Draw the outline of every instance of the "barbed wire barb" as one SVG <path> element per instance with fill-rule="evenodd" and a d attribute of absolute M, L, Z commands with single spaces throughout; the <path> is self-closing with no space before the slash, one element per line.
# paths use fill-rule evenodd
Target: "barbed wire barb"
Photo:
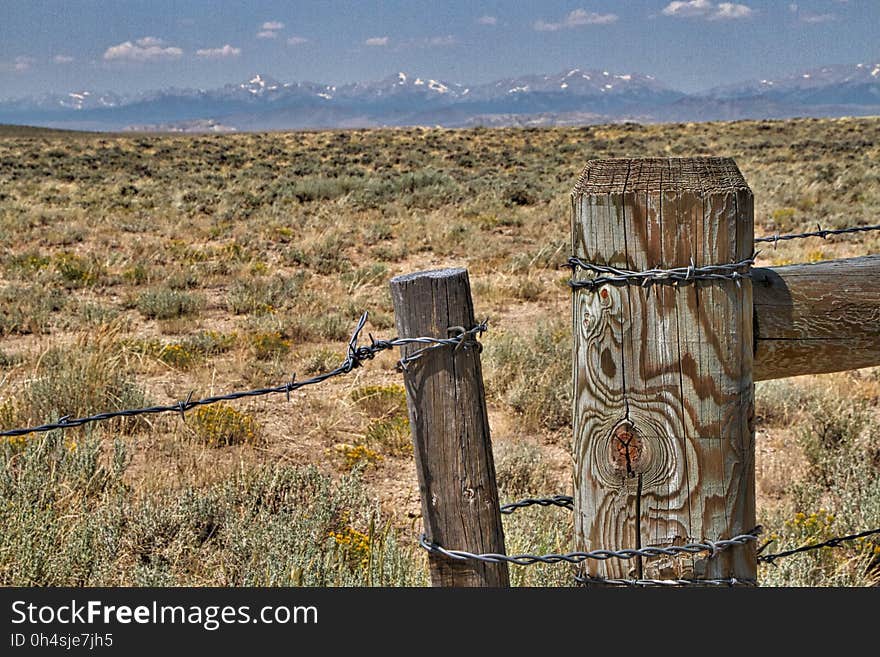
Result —
<path fill-rule="evenodd" d="M 755 586 L 756 582 L 739 578 L 708 580 L 691 580 L 609 579 L 598 577 L 577 575 L 574 579 L 582 584 L 592 583 L 616 586 L 709 586 L 738 585 Z M 773 543 L 772 539 L 764 542 L 756 550 L 758 563 L 766 563 L 774 565 L 778 559 L 805 552 L 828 548 L 839 547 L 845 543 L 880 534 L 880 527 L 852 534 L 832 538 L 820 543 L 812 544 L 772 554 L 762 555 L 763 551 Z M 553 506 L 573 510 L 574 498 L 563 494 L 542 498 L 526 498 L 500 506 L 500 514 L 510 515 L 519 509 L 533 506 L 548 507 Z M 572 562 L 568 557 L 586 553 L 571 553 L 567 555 L 544 555 L 546 559 L 532 555 L 520 555 L 506 559 L 497 559 L 520 565 L 531 565 L 531 563 L 556 563 L 561 561 Z M 719 551 L 729 546 L 722 541 L 705 540 L 701 545 L 709 553 L 708 558 L 716 556 Z M 504 555 L 472 555 L 463 551 L 443 550 L 443 554 L 453 553 L 465 558 L 484 556 L 498 557 Z M 748 534 L 758 537 L 762 531 L 759 527 Z M 632 551 L 616 551 L 627 555 L 620 558 L 645 555 L 630 555 Z M 534 558 L 530 563 L 520 562 L 522 557 Z M 595 551 L 600 554 L 613 551 Z"/>
<path fill-rule="evenodd" d="M 647 288 L 655 284 L 670 284 L 674 286 L 693 283 L 698 280 L 732 280 L 739 284 L 741 280 L 750 277 L 750 270 L 760 252 L 756 251 L 750 257 L 738 262 L 697 267 L 692 259 L 687 267 L 661 268 L 653 268 L 641 271 L 630 270 L 611 266 L 591 263 L 574 256 L 570 257 L 564 266 L 570 268 L 573 273 L 579 269 L 599 275 L 595 279 L 572 279 L 567 284 L 573 289 L 584 289 L 594 290 L 603 285 L 637 285 Z"/>
<path fill-rule="evenodd" d="M 830 236 L 875 231 L 880 231 L 880 225 L 858 226 L 839 229 L 823 229 L 819 223 L 817 223 L 817 230 L 808 232 L 783 234 L 777 233 L 771 236 L 762 237 L 754 239 L 754 243 L 772 243 L 775 249 L 779 241 L 784 241 L 817 237 L 826 239 Z"/>
<path fill-rule="evenodd" d="M 462 327 L 453 327 L 456 333 L 453 337 L 437 338 L 427 336 L 407 338 L 395 338 L 388 340 L 376 340 L 370 336 L 370 345 L 358 345 L 360 336 L 367 322 L 368 313 L 364 312 L 360 317 L 348 341 L 345 359 L 340 365 L 330 371 L 297 381 L 295 373 L 290 379 L 280 385 L 207 397 L 193 400 L 194 390 L 184 399 L 172 404 L 104 412 L 89 416 L 71 419 L 67 414 L 55 422 L 37 426 L 0 431 L 0 437 L 14 437 L 77 427 L 92 423 L 114 419 L 166 413 L 179 413 L 185 423 L 185 411 L 201 406 L 245 398 L 276 394 L 285 394 L 288 401 L 292 392 L 306 386 L 319 384 L 332 378 L 347 374 L 361 366 L 364 361 L 373 359 L 378 353 L 398 347 L 414 344 L 427 345 L 398 360 L 398 367 L 406 372 L 406 367 L 423 357 L 427 352 L 444 347 L 455 347 L 461 344 L 463 350 L 475 346 L 481 348 L 477 337 L 487 330 L 488 319 L 467 330 Z"/>
<path fill-rule="evenodd" d="M 758 556 L 758 562 L 773 564 L 776 560 L 796 554 L 827 548 L 833 548 L 838 547 L 847 542 L 853 541 L 873 535 L 880 535 L 880 528 L 877 528 L 852 534 L 832 538 L 820 543 L 812 544 L 772 554 L 762 555 Z"/>
<path fill-rule="evenodd" d="M 291 377 L 286 386 L 286 399 L 289 404 L 291 400 L 291 392 L 295 384 L 296 380 L 296 373 L 292 373 Z"/>
<path fill-rule="evenodd" d="M 587 560 L 604 561 L 613 558 L 627 560 L 638 557 L 645 558 L 654 558 L 664 556 L 692 555 L 707 552 L 716 553 L 734 546 L 741 545 L 757 540 L 762 530 L 760 526 L 745 534 L 735 536 L 729 539 L 724 539 L 664 547 L 648 547 L 616 550 L 604 549 L 564 553 L 553 553 L 541 555 L 527 554 L 510 555 L 495 553 L 474 553 L 463 550 L 448 549 L 431 540 L 423 533 L 419 538 L 419 545 L 431 554 L 440 555 L 458 561 L 478 561 L 486 563 L 506 563 L 522 566 L 527 566 L 539 563 L 551 564 L 563 562 L 574 564 L 579 564 Z"/>
<path fill-rule="evenodd" d="M 629 579 L 607 578 L 585 575 L 575 575 L 575 580 L 578 584 L 585 585 L 594 584 L 619 587 L 623 586 L 644 588 L 651 587 L 757 587 L 757 581 L 753 579 L 741 578 L 687 579 Z"/>
<path fill-rule="evenodd" d="M 185 416 L 185 412 L 190 408 L 190 404 L 195 391 L 191 390 L 187 396 L 186 401 L 178 401 L 177 406 L 181 416 L 181 420 L 185 423 L 186 419 Z"/>
<path fill-rule="evenodd" d="M 527 498 L 510 503 L 505 504 L 500 506 L 500 513 L 506 515 L 514 513 L 518 509 L 535 505 L 543 507 L 554 506 L 564 508 L 568 510 L 573 510 L 573 497 L 564 495 L 556 495 L 548 498 Z"/>

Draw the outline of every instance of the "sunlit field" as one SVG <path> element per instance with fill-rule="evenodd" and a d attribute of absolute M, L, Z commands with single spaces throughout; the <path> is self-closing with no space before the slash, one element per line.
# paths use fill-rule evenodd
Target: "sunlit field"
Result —
<path fill-rule="evenodd" d="M 204 136 L 84 134 L 0 126 L 0 430 L 93 413 L 279 384 L 332 369 L 345 358 L 345 344 L 361 312 L 369 311 L 368 331 L 381 338 L 395 333 L 388 281 L 393 275 L 446 266 L 468 267 L 478 318 L 490 318 L 482 355 L 501 499 L 571 492 L 570 294 L 561 265 L 569 254 L 569 192 L 587 159 L 707 155 L 734 157 L 755 194 L 756 235 L 880 222 L 880 118 L 541 129 L 420 129 Z M 237 401 L 177 414 L 147 416 L 7 440 L 0 447 L 0 585 L 426 585 L 427 561 L 415 542 L 422 525 L 405 401 L 394 353 L 386 353 L 351 374 L 295 393 Z M 773 551 L 880 525 L 880 368 L 757 384 L 757 513 Z M 870 585 L 880 578 L 880 544 L 866 540 L 761 566 L 762 585 Z M 550 508 L 504 518 L 509 552 L 571 550 L 570 511 Z M 880 232 L 852 236 L 765 245 L 757 260 L 761 267 L 880 253 Z M 563 564 L 511 570 L 515 584 L 571 585 L 573 573 Z"/>

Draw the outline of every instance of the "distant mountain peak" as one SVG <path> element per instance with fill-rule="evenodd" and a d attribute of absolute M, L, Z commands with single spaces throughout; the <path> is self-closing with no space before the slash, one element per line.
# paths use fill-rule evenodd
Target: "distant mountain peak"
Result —
<path fill-rule="evenodd" d="M 125 96 L 82 89 L 0 102 L 0 122 L 104 130 L 131 128 L 197 131 L 372 127 L 376 126 L 441 125 L 452 127 L 476 125 L 569 125 L 623 121 L 654 122 L 880 114 L 880 62 L 826 66 L 782 76 L 730 85 L 700 94 L 684 94 L 649 76 L 638 72 L 572 66 L 556 73 L 523 75 L 469 86 L 402 70 L 381 79 L 332 85 L 304 81 L 282 82 L 260 71 L 242 81 L 211 89 L 164 89 Z"/>
<path fill-rule="evenodd" d="M 279 81 L 272 77 L 261 73 L 256 73 L 248 80 L 239 84 L 240 88 L 254 95 L 261 95 L 268 92 L 273 92 L 285 87 L 287 85 L 283 85 Z"/>
<path fill-rule="evenodd" d="M 440 82 L 430 79 L 427 85 L 429 89 L 438 93 L 449 93 L 450 90 L 448 86 Z"/>
<path fill-rule="evenodd" d="M 849 65 L 834 65 L 815 68 L 771 79 L 762 79 L 755 81 L 746 81 L 714 88 L 700 95 L 716 98 L 739 98 L 753 96 L 814 93 L 818 92 L 827 93 L 833 90 L 851 89 L 858 86 L 875 85 L 880 81 L 880 63 L 860 63 Z"/>

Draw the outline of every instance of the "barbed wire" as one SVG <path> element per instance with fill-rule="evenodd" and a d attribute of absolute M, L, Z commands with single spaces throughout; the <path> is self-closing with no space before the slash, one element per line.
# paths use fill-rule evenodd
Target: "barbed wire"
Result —
<path fill-rule="evenodd" d="M 668 580 L 650 579 L 616 579 L 577 574 L 574 579 L 580 584 L 600 584 L 608 586 L 629 586 L 636 587 L 659 586 L 756 586 L 758 582 L 748 579 L 736 578 L 701 580 L 673 579 Z M 772 564 L 778 559 L 801 553 L 827 548 L 839 547 L 845 543 L 875 535 L 880 535 L 880 528 L 832 538 L 820 543 L 812 544 L 764 556 L 759 553 L 773 542 L 766 543 L 758 549 L 758 562 Z M 563 495 L 555 495 L 550 497 L 540 498 L 527 498 L 502 505 L 499 510 L 503 514 L 511 514 L 519 509 L 533 506 L 548 507 L 553 506 L 573 510 L 574 497 Z M 586 553 L 571 553 L 567 555 L 543 555 L 550 560 L 546 561 L 534 555 L 518 555 L 507 562 L 519 565 L 530 565 L 534 563 L 557 563 L 561 561 L 572 562 L 568 557 Z M 437 551 L 443 554 L 459 554 L 465 558 L 469 556 L 481 556 L 461 551 L 449 550 Z M 521 562 L 520 557 L 530 558 L 535 557 L 535 561 Z"/>
<path fill-rule="evenodd" d="M 635 557 L 653 557 L 666 555 L 691 554 L 708 551 L 712 557 L 719 551 L 735 545 L 757 540 L 761 528 L 757 528 L 749 534 L 735 537 L 726 541 L 709 542 L 664 548 L 644 548 L 636 550 L 602 550 L 564 554 L 526 555 L 475 554 L 458 550 L 447 550 L 436 544 L 429 542 L 423 533 L 418 544 L 428 551 L 458 560 L 473 560 L 495 563 L 505 562 L 517 565 L 531 565 L 537 563 L 557 563 L 564 562 L 577 564 L 590 558 L 600 560 L 614 558 L 629 559 Z M 660 586 L 672 587 L 697 586 L 757 586 L 757 581 L 735 578 L 703 580 L 610 579 L 586 575 L 576 575 L 575 580 L 580 584 L 601 584 L 607 586 L 626 586 L 637 587 Z M 555 495 L 543 498 L 527 498 L 501 505 L 500 514 L 511 514 L 520 509 L 532 506 L 549 507 L 553 506 L 573 510 L 573 496 Z"/>
<path fill-rule="evenodd" d="M 348 373 L 361 366 L 364 361 L 373 359 L 380 352 L 397 347 L 415 344 L 428 345 L 400 359 L 397 364 L 398 370 L 407 371 L 408 366 L 422 358 L 425 354 L 435 349 L 452 346 L 455 350 L 472 347 L 481 348 L 476 338 L 487 330 L 488 319 L 469 329 L 458 326 L 448 328 L 448 332 L 454 334 L 446 338 L 421 337 L 403 338 L 398 337 L 388 340 L 377 340 L 369 333 L 370 344 L 359 346 L 358 342 L 369 315 L 364 311 L 351 335 L 345 360 L 333 370 L 302 380 L 296 380 L 296 374 L 292 375 L 290 380 L 280 385 L 195 399 L 192 391 L 186 399 L 173 404 L 104 412 L 86 417 L 72 418 L 65 416 L 55 422 L 32 427 L 7 430 L 0 432 L 0 437 L 14 437 L 76 427 L 117 418 L 168 413 L 180 413 L 183 418 L 186 412 L 196 407 L 245 398 L 285 393 L 289 402 L 291 392 L 304 387 L 317 384 Z"/>
<path fill-rule="evenodd" d="M 671 556 L 690 555 L 706 552 L 710 553 L 710 557 L 730 547 L 756 541 L 762 530 L 759 526 L 750 532 L 727 539 L 694 543 L 678 546 L 674 545 L 666 548 L 649 546 L 650 547 L 616 550 L 604 549 L 557 554 L 555 553 L 540 555 L 527 554 L 509 555 L 497 553 L 474 553 L 461 550 L 447 549 L 429 540 L 424 533 L 419 538 L 419 545 L 431 554 L 440 555 L 459 561 L 473 560 L 488 563 L 507 563 L 524 566 L 540 563 L 552 564 L 563 562 L 574 564 L 579 564 L 587 560 L 604 561 L 613 558 L 627 560 L 638 557 L 647 558 L 654 558 L 662 556 Z"/>
<path fill-rule="evenodd" d="M 761 555 L 757 558 L 759 562 L 773 564 L 776 560 L 796 554 L 826 548 L 831 548 L 838 547 L 844 543 L 873 535 L 880 535 L 880 528 L 877 528 L 857 533 L 833 538 L 820 543 L 812 544 L 776 553 L 765 555 Z"/>
<path fill-rule="evenodd" d="M 654 268 L 642 271 L 636 271 L 587 262 L 577 257 L 570 257 L 564 266 L 574 271 L 580 269 L 600 275 L 596 279 L 570 280 L 567 284 L 573 289 L 584 288 L 594 290 L 602 285 L 639 285 L 645 288 L 656 283 L 677 285 L 690 283 L 697 280 L 733 280 L 740 284 L 741 280 L 750 277 L 749 271 L 760 251 L 756 251 L 750 258 L 734 263 L 696 267 L 692 258 L 689 266 L 664 269 Z M 875 231 L 880 231 L 880 225 L 860 226 L 838 229 L 824 229 L 817 223 L 817 230 L 802 233 L 776 234 L 770 236 L 755 238 L 753 243 L 773 243 L 774 247 L 781 241 L 818 237 L 826 239 L 830 236 Z"/>
<path fill-rule="evenodd" d="M 758 582 L 752 579 L 740 578 L 696 579 L 629 579 L 607 578 L 585 575 L 575 575 L 574 579 L 580 585 L 599 584 L 605 586 L 650 587 L 686 587 L 690 586 L 697 587 L 735 587 L 739 586 L 756 587 Z"/>
<path fill-rule="evenodd" d="M 500 506 L 500 514 L 511 514 L 519 509 L 535 505 L 543 507 L 555 506 L 571 510 L 573 509 L 573 497 L 562 495 L 557 495 L 547 498 L 527 498 Z"/>
<path fill-rule="evenodd" d="M 755 252 L 752 256 L 739 262 L 717 265 L 695 266 L 692 258 L 689 266 L 666 269 L 654 268 L 642 271 L 635 271 L 587 262 L 577 257 L 570 257 L 565 266 L 574 271 L 579 269 L 599 274 L 598 278 L 579 280 L 572 279 L 567 284 L 573 289 L 585 288 L 592 290 L 604 284 L 619 285 L 637 285 L 647 287 L 656 283 L 677 285 L 691 283 L 697 280 L 732 280 L 740 284 L 741 280 L 750 277 L 749 271 L 759 252 Z"/>
<path fill-rule="evenodd" d="M 783 234 L 777 233 L 771 236 L 763 237 L 754 239 L 754 243 L 773 243 L 775 249 L 777 242 L 784 241 L 816 237 L 820 237 L 826 239 L 830 236 L 836 235 L 875 231 L 880 231 L 880 225 L 865 226 L 861 226 L 839 229 L 822 229 L 821 225 L 817 223 L 817 230 L 808 232 Z"/>

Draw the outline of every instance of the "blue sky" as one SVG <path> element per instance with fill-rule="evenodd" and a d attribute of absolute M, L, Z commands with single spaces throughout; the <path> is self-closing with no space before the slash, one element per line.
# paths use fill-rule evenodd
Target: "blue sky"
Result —
<path fill-rule="evenodd" d="M 557 0 L 527 1 L 391 0 L 381 2 L 301 1 L 109 0 L 0 0 L 0 97 L 85 88 L 126 92 L 172 86 L 211 88 L 263 71 L 284 81 L 303 80 L 337 83 L 381 78 L 400 70 L 447 81 L 473 83 L 528 73 L 555 72 L 575 67 L 650 74 L 674 87 L 690 92 L 744 79 L 766 78 L 826 64 L 880 61 L 880 0 L 824 0 L 716 2 L 712 0 Z"/>

